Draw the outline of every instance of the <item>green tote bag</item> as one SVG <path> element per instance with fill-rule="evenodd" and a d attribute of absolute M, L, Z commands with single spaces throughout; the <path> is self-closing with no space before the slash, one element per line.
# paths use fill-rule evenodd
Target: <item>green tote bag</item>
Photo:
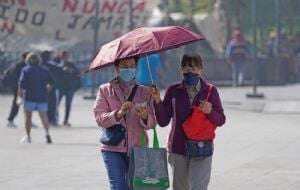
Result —
<path fill-rule="evenodd" d="M 129 170 L 128 177 L 130 189 L 135 190 L 163 190 L 169 188 L 168 164 L 167 163 L 167 152 L 165 148 L 160 148 L 156 129 L 154 127 L 153 144 L 153 148 L 145 148 L 145 137 L 144 132 L 142 132 L 140 142 L 141 140 L 141 147 L 134 147 L 131 152 L 130 155 Z"/>

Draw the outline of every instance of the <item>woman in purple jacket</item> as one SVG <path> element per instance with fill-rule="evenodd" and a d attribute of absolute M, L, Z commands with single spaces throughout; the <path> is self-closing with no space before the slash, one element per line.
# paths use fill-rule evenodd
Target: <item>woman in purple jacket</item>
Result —
<path fill-rule="evenodd" d="M 209 90 L 209 84 L 201 78 L 203 71 L 203 65 L 201 57 L 197 55 L 184 55 L 182 59 L 181 66 L 184 80 L 177 84 L 170 86 L 167 90 L 164 99 L 161 101 L 159 89 L 155 88 L 152 89 L 152 94 L 155 101 L 154 106 L 156 119 L 159 125 L 163 127 L 168 125 L 172 118 L 172 128 L 170 133 L 168 142 L 169 162 L 172 168 L 173 178 L 173 190 L 206 190 L 209 183 L 211 172 L 212 156 L 206 157 L 187 157 L 185 150 L 186 138 L 183 130 L 182 125 L 191 112 L 191 106 L 196 105 L 201 99 L 200 109 L 206 114 L 208 119 L 216 126 L 222 126 L 225 122 L 225 117 L 219 95 L 215 86 L 213 86 L 210 97 L 207 102 L 205 99 Z"/>
<path fill-rule="evenodd" d="M 108 83 L 101 86 L 98 92 L 94 107 L 94 116 L 100 128 L 108 128 L 120 123 L 126 128 L 126 136 L 117 146 L 105 145 L 101 146 L 102 155 L 107 171 L 111 190 L 128 190 L 127 180 L 128 164 L 128 154 L 133 147 L 140 146 L 140 140 L 142 134 L 146 135 L 146 143 L 148 140 L 145 130 L 156 127 L 156 122 L 154 114 L 153 101 L 151 98 L 151 94 L 146 87 L 138 86 L 138 87 L 132 101 L 127 101 L 127 99 L 136 84 L 135 80 L 136 68 L 136 59 L 133 58 L 120 61 L 115 65 L 117 74 L 116 78 Z"/>

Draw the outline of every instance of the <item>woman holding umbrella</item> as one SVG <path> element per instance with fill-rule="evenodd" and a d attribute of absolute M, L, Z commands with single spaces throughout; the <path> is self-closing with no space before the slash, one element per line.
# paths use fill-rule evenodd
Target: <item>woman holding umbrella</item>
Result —
<path fill-rule="evenodd" d="M 108 129 L 121 124 L 125 129 L 125 137 L 117 144 L 109 144 L 112 142 L 102 142 L 104 143 L 101 149 L 103 158 L 107 171 L 111 190 L 128 190 L 127 179 L 127 175 L 129 163 L 128 156 L 130 150 L 136 146 L 140 146 L 140 139 L 142 134 L 146 134 L 145 130 L 156 127 L 156 122 L 153 110 L 153 102 L 149 90 L 145 87 L 137 86 L 135 82 L 135 78 L 137 58 L 128 58 L 115 62 L 115 69 L 117 74 L 116 78 L 106 84 L 102 85 L 99 89 L 94 106 L 94 116 L 99 126 L 104 129 Z M 146 136 L 146 143 L 148 138 Z"/>
<path fill-rule="evenodd" d="M 167 27 L 140 27 L 102 46 L 97 55 L 89 66 L 89 70 L 97 70 L 115 63 L 116 69 L 118 75 L 116 79 L 101 87 L 100 87 L 94 109 L 96 119 L 99 126 L 109 129 L 112 126 L 119 123 L 126 126 L 127 136 L 125 140 L 116 146 L 109 146 L 105 145 L 103 148 L 103 157 L 108 173 L 111 185 L 111 189 L 119 189 L 123 190 L 126 186 L 125 181 L 128 164 L 127 152 L 134 146 L 138 144 L 139 140 L 140 132 L 147 128 L 151 128 L 155 126 L 155 119 L 154 114 L 151 108 L 151 90 L 139 87 L 132 102 L 126 100 L 131 98 L 134 91 L 134 83 L 133 79 L 135 74 L 136 59 L 127 59 L 133 57 L 149 55 L 155 53 L 175 48 L 190 43 L 205 39 L 203 37 L 185 28 L 178 26 L 169 26 Z M 207 89 L 207 85 L 200 77 L 202 70 L 202 62 L 194 56 L 193 61 L 187 61 L 185 57 L 182 66 L 186 78 L 182 85 L 177 85 L 170 87 L 164 100 L 160 102 L 159 91 L 152 92 L 156 100 L 156 115 L 160 125 L 164 126 L 168 124 L 172 116 L 177 111 L 180 116 L 176 122 L 177 118 L 173 117 L 173 132 L 171 134 L 170 143 L 174 142 L 174 148 L 170 149 L 171 153 L 178 155 L 179 162 L 175 161 L 173 165 L 174 172 L 174 190 L 183 190 L 188 189 L 187 180 L 187 176 L 191 176 L 195 174 L 192 185 L 192 189 L 197 189 L 197 180 L 201 180 L 201 184 L 205 185 L 209 180 L 211 157 L 202 162 L 195 162 L 197 170 L 206 169 L 200 166 L 205 165 L 207 170 L 199 173 L 195 170 L 190 170 L 196 173 L 188 174 L 186 166 L 187 162 L 184 157 L 184 152 L 183 133 L 179 130 L 182 122 L 182 116 L 187 115 L 191 98 L 184 99 L 187 95 L 185 83 L 191 84 L 191 88 L 188 93 L 193 97 L 199 89 L 200 94 L 206 93 Z M 212 104 L 205 102 L 202 108 L 217 125 L 222 125 L 225 119 L 217 91 L 214 87 L 212 95 Z M 134 110 L 135 104 L 144 102 L 147 102 L 147 108 L 143 107 L 138 107 Z M 181 89 L 181 95 L 177 96 L 172 92 Z M 173 111 L 172 103 L 175 99 L 177 106 Z M 148 68 L 151 68 L 149 64 L 149 60 L 147 60 Z M 106 140 L 110 139 L 108 135 Z"/>
<path fill-rule="evenodd" d="M 163 127 L 168 125 L 168 124 L 172 118 L 172 128 L 170 134 L 168 143 L 169 155 L 169 164 L 171 165 L 173 172 L 173 190 L 207 190 L 210 179 L 211 172 L 212 156 L 208 156 L 192 157 L 188 156 L 186 147 L 187 139 L 182 126 L 185 121 L 190 115 L 192 106 L 198 105 L 199 101 L 201 102 L 199 107 L 203 113 L 207 116 L 208 120 L 216 126 L 222 126 L 225 122 L 225 117 L 217 89 L 204 80 L 202 79 L 203 67 L 201 56 L 197 55 L 184 55 L 182 59 L 181 65 L 183 77 L 183 81 L 177 84 L 170 86 L 167 90 L 164 99 L 161 101 L 159 89 L 155 88 L 152 88 L 152 93 L 155 100 L 154 106 L 155 108 L 155 114 L 158 124 Z M 209 98 L 205 100 L 206 94 L 210 94 Z"/>

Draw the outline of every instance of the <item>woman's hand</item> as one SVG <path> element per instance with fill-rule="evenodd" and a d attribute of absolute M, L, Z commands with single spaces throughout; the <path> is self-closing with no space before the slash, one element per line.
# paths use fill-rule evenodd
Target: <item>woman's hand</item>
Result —
<path fill-rule="evenodd" d="M 117 120 L 119 120 L 131 110 L 133 106 L 133 103 L 129 101 L 127 101 L 123 103 L 120 109 L 116 114 Z"/>
<path fill-rule="evenodd" d="M 147 121 L 148 117 L 148 110 L 146 106 L 136 106 L 135 109 L 138 116 L 142 119 Z"/>
<path fill-rule="evenodd" d="M 210 102 L 206 101 L 202 101 L 200 104 L 200 106 L 199 106 L 203 113 L 208 114 L 210 114 L 212 110 L 212 104 Z"/>
<path fill-rule="evenodd" d="M 151 86 L 153 87 L 150 87 L 150 92 L 154 99 L 156 103 L 160 103 L 161 102 L 160 93 L 159 89 L 155 86 Z"/>

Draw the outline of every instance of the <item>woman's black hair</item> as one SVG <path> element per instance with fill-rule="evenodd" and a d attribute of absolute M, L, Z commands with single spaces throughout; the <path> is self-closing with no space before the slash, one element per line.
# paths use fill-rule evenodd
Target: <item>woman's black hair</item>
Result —
<path fill-rule="evenodd" d="M 134 56 L 134 57 L 122 59 L 121 60 L 117 60 L 114 64 L 116 65 L 114 66 L 118 66 L 122 60 L 129 59 L 133 58 L 135 61 L 136 66 L 137 65 L 139 57 L 138 56 Z"/>
<path fill-rule="evenodd" d="M 25 60 L 27 56 L 30 52 L 26 52 L 22 53 L 22 59 Z"/>
<path fill-rule="evenodd" d="M 203 67 L 203 62 L 201 56 L 198 54 L 185 54 L 182 58 L 181 63 L 181 67 L 184 67 L 188 65 L 188 66 L 192 67 L 195 66 L 204 68 Z"/>
<path fill-rule="evenodd" d="M 43 63 L 49 61 L 51 57 L 51 51 L 46 51 L 48 50 L 44 51 L 40 54 L 40 56 L 41 58 Z"/>

